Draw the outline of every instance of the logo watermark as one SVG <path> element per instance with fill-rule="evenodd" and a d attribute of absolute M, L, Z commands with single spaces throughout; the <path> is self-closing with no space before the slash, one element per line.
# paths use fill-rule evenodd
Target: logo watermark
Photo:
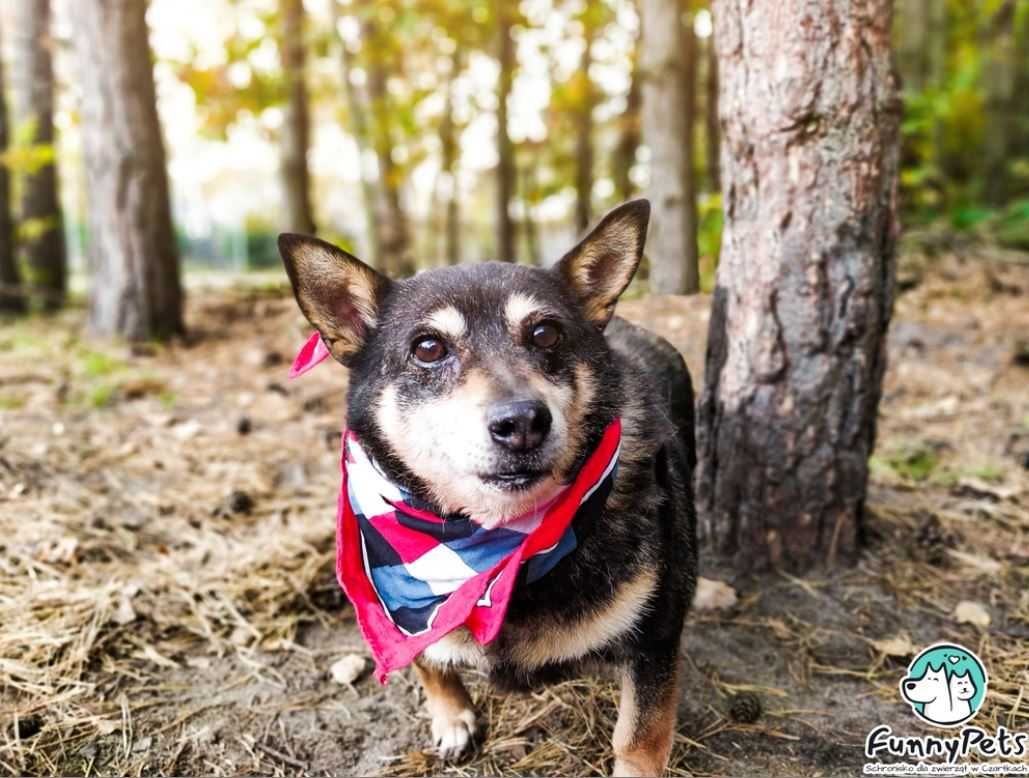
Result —
<path fill-rule="evenodd" d="M 899 683 L 900 697 L 920 721 L 931 726 L 947 729 L 962 728 L 951 735 L 900 735 L 887 725 L 876 726 L 865 739 L 865 757 L 876 761 L 865 763 L 865 775 L 932 775 L 949 776 L 972 775 L 1029 775 L 1029 733 L 1013 732 L 1001 725 L 993 733 L 977 726 L 962 726 L 979 712 L 986 698 L 989 680 L 985 665 L 975 653 L 962 646 L 950 643 L 937 643 L 924 650 L 913 659 Z M 995 760 L 988 762 L 963 762 L 971 756 Z M 881 761 L 890 758 L 898 761 Z"/>

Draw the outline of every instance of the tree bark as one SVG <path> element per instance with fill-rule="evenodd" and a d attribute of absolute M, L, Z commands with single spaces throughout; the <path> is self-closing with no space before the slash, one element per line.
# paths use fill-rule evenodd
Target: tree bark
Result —
<path fill-rule="evenodd" d="M 370 171 L 366 156 L 374 152 L 365 97 L 352 80 L 352 59 L 345 40 L 341 36 L 339 40 L 340 54 L 340 65 L 347 111 L 350 121 L 350 127 L 360 155 L 360 173 L 362 200 L 364 206 L 370 255 L 366 258 L 373 267 L 382 268 L 383 262 L 378 202 L 381 183 L 377 181 L 374 171 Z M 333 26 L 338 30 L 341 19 L 338 0 L 331 0 Z"/>
<path fill-rule="evenodd" d="M 704 48 L 706 61 L 705 88 L 706 97 L 705 110 L 705 145 L 708 185 L 711 192 L 717 193 L 721 192 L 720 165 L 720 136 L 718 90 L 719 90 L 718 63 L 714 35 L 707 37 Z"/>
<path fill-rule="evenodd" d="M 311 135 L 309 104 L 306 82 L 306 53 L 304 31 L 304 13 L 303 0 L 280 0 L 279 4 L 282 27 L 280 50 L 286 93 L 285 119 L 282 127 L 281 148 L 282 160 L 281 171 L 287 216 L 286 230 L 313 235 L 316 231 L 310 194 L 310 177 L 307 159 Z"/>
<path fill-rule="evenodd" d="M 53 117 L 54 105 L 53 43 L 50 30 L 51 20 L 50 0 L 12 0 L 12 49 L 11 72 L 13 126 L 20 132 L 24 127 L 32 130 L 30 145 L 53 149 L 55 142 Z M 63 304 L 67 283 L 67 263 L 56 164 L 51 160 L 37 169 L 20 174 L 20 196 L 17 211 L 24 239 L 20 241 L 32 292 L 41 299 L 44 309 L 55 310 Z"/>
<path fill-rule="evenodd" d="M 575 117 L 576 132 L 575 175 L 576 202 L 575 207 L 576 228 L 581 235 L 590 225 L 592 213 L 591 204 L 593 182 L 594 149 L 593 144 L 593 112 L 596 101 L 595 90 L 589 73 L 593 58 L 593 45 L 595 33 L 588 19 L 584 23 L 584 47 L 580 60 L 576 77 L 579 83 L 577 93 L 581 102 Z"/>
<path fill-rule="evenodd" d="M 440 128 L 440 137 L 442 153 L 442 170 L 446 177 L 444 196 L 446 205 L 445 224 L 445 259 L 448 264 L 459 264 L 462 258 L 461 247 L 460 204 L 458 186 L 458 166 L 460 155 L 457 140 L 457 132 L 454 115 L 454 92 L 455 82 L 462 69 L 463 52 L 460 42 L 455 41 L 451 62 L 451 68 L 447 85 L 443 119 Z"/>
<path fill-rule="evenodd" d="M 363 26 L 363 43 L 367 60 L 367 86 L 374 119 L 373 139 L 379 170 L 380 188 L 379 222 L 381 246 L 385 271 L 395 276 L 405 276 L 413 274 L 416 268 L 412 253 L 407 220 L 401 197 L 401 172 L 392 158 L 393 134 L 387 80 L 387 65 L 391 65 L 394 72 L 400 73 L 400 55 L 382 33 L 378 21 L 372 17 L 373 9 L 366 17 Z M 365 8 L 375 9 L 375 3 Z"/>
<path fill-rule="evenodd" d="M 691 88 L 692 68 L 687 73 L 688 53 L 684 56 L 683 47 L 693 41 L 692 31 L 685 31 L 679 0 L 641 0 L 642 36 L 640 58 L 643 81 L 643 139 L 650 152 L 650 182 L 648 192 L 652 207 L 648 245 L 651 290 L 656 293 L 692 293 L 699 290 L 696 202 L 693 175 Z"/>
<path fill-rule="evenodd" d="M 20 274 L 16 259 L 14 228 L 11 212 L 11 200 L 10 179 L 8 168 L 0 160 L 0 313 L 19 313 L 24 311 L 26 306 L 21 285 Z M 8 150 L 9 135 L 3 62 L 0 57 L 0 157 Z M 3 36 L 0 34 L 0 51 L 2 47 Z"/>
<path fill-rule="evenodd" d="M 94 0 L 69 4 L 81 91 L 82 131 L 90 227 L 89 256 L 93 273 L 90 321 L 92 332 L 107 336 L 118 335 L 134 340 L 165 337 L 183 331 L 182 296 L 177 248 L 172 224 L 165 152 L 158 115 L 144 3 L 133 0 Z"/>
<path fill-rule="evenodd" d="M 639 54 L 637 43 L 637 50 L 634 55 L 630 79 L 630 86 L 626 98 L 626 108 L 620 120 L 620 134 L 614 154 L 613 173 L 615 188 L 620 200 L 624 202 L 632 198 L 636 190 L 631 177 L 631 173 L 636 161 L 637 153 L 641 141 L 640 128 L 641 94 L 641 80 L 638 62 Z"/>
<path fill-rule="evenodd" d="M 515 55 L 511 33 L 512 27 L 511 12 L 508 0 L 495 0 L 494 4 L 497 23 L 497 59 L 499 67 L 499 75 L 497 87 L 497 144 L 498 160 L 496 180 L 497 189 L 496 210 L 497 258 L 502 261 L 516 261 L 515 230 L 510 207 L 516 184 L 516 175 L 513 146 L 508 127 L 508 102 L 512 86 Z"/>
<path fill-rule="evenodd" d="M 886 357 L 886 334 L 893 304 L 899 104 L 890 53 L 891 0 L 781 0 L 775 4 L 715 0 L 715 28 L 720 63 L 726 224 L 711 317 L 704 387 L 698 415 L 699 446 L 698 501 L 703 536 L 732 556 L 741 572 L 773 566 L 802 570 L 817 562 L 852 559 L 862 538 L 862 514 Z"/>

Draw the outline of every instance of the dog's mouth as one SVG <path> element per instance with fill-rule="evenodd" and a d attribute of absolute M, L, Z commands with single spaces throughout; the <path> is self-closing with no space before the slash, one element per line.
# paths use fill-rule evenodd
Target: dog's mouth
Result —
<path fill-rule="evenodd" d="M 491 473 L 479 476 L 483 482 L 501 490 L 513 492 L 524 491 L 535 485 L 547 475 L 547 470 L 525 469 Z"/>

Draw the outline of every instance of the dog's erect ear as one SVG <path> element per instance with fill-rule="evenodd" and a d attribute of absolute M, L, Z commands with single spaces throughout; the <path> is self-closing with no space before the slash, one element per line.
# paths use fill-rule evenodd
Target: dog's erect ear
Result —
<path fill-rule="evenodd" d="M 602 330 L 611 319 L 618 299 L 630 282 L 642 257 L 649 219 L 650 205 L 646 199 L 638 199 L 624 204 L 607 214 L 591 232 L 557 264 L 556 270 L 566 285 L 573 291 L 589 320 Z"/>
<path fill-rule="evenodd" d="M 281 234 L 278 240 L 279 249 L 297 301 L 306 318 L 318 331 L 334 357 L 346 366 L 362 347 L 369 331 L 376 326 L 380 304 L 390 285 L 388 279 L 343 250 L 316 238 L 293 234 Z"/>

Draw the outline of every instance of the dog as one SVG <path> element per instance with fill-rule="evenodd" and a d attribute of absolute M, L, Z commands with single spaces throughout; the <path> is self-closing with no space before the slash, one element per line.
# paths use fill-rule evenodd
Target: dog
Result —
<path fill-rule="evenodd" d="M 575 676 L 598 665 L 614 668 L 621 676 L 621 697 L 613 741 L 615 775 L 661 775 L 667 767 L 676 727 L 681 632 L 696 583 L 696 526 L 691 481 L 695 458 L 692 380 L 681 356 L 667 341 L 614 315 L 616 304 L 641 263 L 650 213 L 649 202 L 637 199 L 610 212 L 551 269 L 496 262 L 433 269 L 402 280 L 390 280 L 343 250 L 312 237 L 281 235 L 280 250 L 297 302 L 332 356 L 349 369 L 347 425 L 377 469 L 440 516 L 469 519 L 481 528 L 497 528 L 556 497 L 569 484 L 615 420 L 621 420 L 620 452 L 610 491 L 598 514 L 573 519 L 575 546 L 540 578 L 514 586 L 500 633 L 483 645 L 461 626 L 425 648 L 414 662 L 426 698 L 434 744 L 443 758 L 458 759 L 470 752 L 479 728 L 473 703 L 459 675 L 460 667 L 479 667 L 500 690 L 527 690 Z"/>

